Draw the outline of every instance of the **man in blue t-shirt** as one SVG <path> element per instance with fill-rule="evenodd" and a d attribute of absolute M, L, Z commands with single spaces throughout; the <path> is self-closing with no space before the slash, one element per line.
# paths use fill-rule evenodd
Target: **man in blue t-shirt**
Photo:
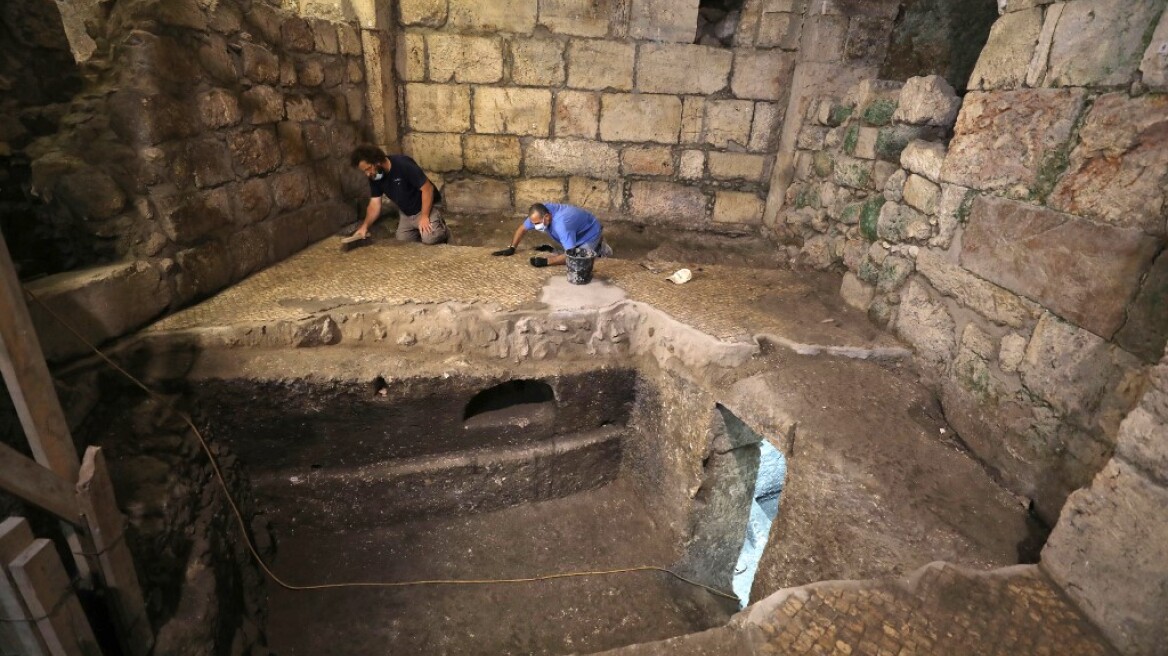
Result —
<path fill-rule="evenodd" d="M 492 254 L 496 256 L 509 256 L 514 254 L 519 243 L 525 233 L 532 229 L 543 232 L 559 244 L 564 251 L 570 251 L 579 247 L 583 247 L 595 253 L 597 257 L 610 257 L 613 251 L 603 240 L 601 225 L 594 215 L 574 205 L 548 203 L 532 205 L 529 211 L 529 217 L 516 231 L 509 246 Z M 530 259 L 531 266 L 565 265 L 566 257 L 561 253 L 545 257 L 537 256 Z M 553 247 L 544 245 L 535 250 L 555 251 Z"/>
<path fill-rule="evenodd" d="M 439 208 L 442 198 L 440 193 L 413 159 L 404 155 L 386 155 L 380 148 L 370 145 L 362 145 L 353 150 L 350 163 L 369 178 L 370 200 L 363 223 L 354 233 L 354 237 L 366 237 L 371 226 L 380 217 L 382 210 L 382 197 L 388 197 L 397 207 L 400 214 L 396 235 L 397 239 L 405 241 L 419 241 L 428 245 L 445 243 L 449 236 Z"/>

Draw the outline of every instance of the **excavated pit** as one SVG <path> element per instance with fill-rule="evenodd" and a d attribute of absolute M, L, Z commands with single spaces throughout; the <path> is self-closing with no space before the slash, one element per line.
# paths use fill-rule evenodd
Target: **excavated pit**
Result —
<path fill-rule="evenodd" d="M 711 456 L 732 463 L 712 473 L 696 502 L 669 492 L 685 464 L 670 447 L 695 422 L 704 422 L 703 431 L 725 432 L 724 410 L 666 408 L 657 385 L 631 368 L 569 366 L 553 373 L 435 376 L 341 380 L 228 378 L 194 381 L 189 386 L 210 435 L 236 458 L 251 491 L 252 526 L 263 526 L 274 547 L 271 564 L 277 575 L 296 585 L 442 579 L 505 579 L 566 572 L 653 566 L 670 567 L 705 584 L 730 593 L 732 571 L 745 534 L 758 458 L 757 435 L 740 440 L 754 455 Z M 628 573 L 487 586 L 454 585 L 292 591 L 268 584 L 268 646 L 277 654 L 441 653 L 542 654 L 588 653 L 700 631 L 724 624 L 739 604 L 659 572 Z M 696 509 L 711 498 L 716 502 L 706 517 Z"/>

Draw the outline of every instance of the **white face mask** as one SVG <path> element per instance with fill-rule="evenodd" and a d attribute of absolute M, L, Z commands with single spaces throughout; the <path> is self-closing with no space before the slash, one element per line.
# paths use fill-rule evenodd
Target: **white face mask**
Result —
<path fill-rule="evenodd" d="M 384 172 L 378 170 L 378 172 L 373 176 L 373 180 L 377 181 L 381 180 L 384 176 Z"/>
<path fill-rule="evenodd" d="M 534 229 L 541 232 L 546 232 L 547 228 L 547 224 L 546 223 L 543 223 L 539 224 L 533 224 Z"/>

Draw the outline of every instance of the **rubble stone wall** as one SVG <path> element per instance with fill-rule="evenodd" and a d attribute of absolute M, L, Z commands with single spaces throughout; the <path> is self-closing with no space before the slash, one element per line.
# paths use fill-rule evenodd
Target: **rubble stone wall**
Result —
<path fill-rule="evenodd" d="M 84 265 L 111 263 L 107 268 L 40 279 L 32 287 L 91 327 L 89 337 L 99 340 L 121 334 L 166 311 L 186 305 L 291 254 L 357 218 L 357 201 L 366 195 L 362 178 L 348 166 L 347 153 L 368 132 L 362 38 L 355 23 L 307 19 L 281 9 L 278 2 L 227 0 L 211 4 L 186 0 L 173 2 L 118 2 L 101 25 L 91 27 L 109 47 L 84 64 L 89 83 L 73 100 L 57 133 L 34 141 L 25 149 L 31 160 L 31 188 L 46 204 L 51 220 L 84 237 L 91 252 Z M 64 357 L 84 350 L 74 341 L 59 350 L 48 348 L 50 357 Z"/>
<path fill-rule="evenodd" d="M 842 95 L 821 97 L 800 117 L 794 182 L 787 188 L 773 230 L 794 261 L 813 268 L 844 270 L 843 297 L 911 344 L 938 383 L 948 419 L 966 443 L 1012 490 L 1033 500 L 1040 515 L 1053 524 L 1069 493 L 1089 483 L 1114 452 L 1120 423 L 1146 388 L 1148 367 L 1162 355 L 1168 331 L 1168 225 L 1168 99 L 1165 75 L 1168 50 L 1164 2 L 1076 0 L 1063 3 L 1007 2 L 961 100 L 939 76 L 911 78 L 906 84 L 868 80 Z"/>
<path fill-rule="evenodd" d="M 574 203 L 603 216 L 698 229 L 750 230 L 760 224 L 779 130 L 783 120 L 806 2 L 786 0 L 747 0 L 731 48 L 694 44 L 699 9 L 697 0 L 509 0 L 493 2 L 462 0 L 404 0 L 400 5 L 397 67 L 405 151 L 444 182 L 448 207 L 459 212 L 508 213 L 540 201 Z"/>
<path fill-rule="evenodd" d="M 72 56 L 57 8 L 51 0 L 15 0 L 0 5 L 0 225 L 23 276 L 58 270 L 85 257 L 86 250 L 73 247 L 74 233 L 43 219 L 38 203 L 25 192 L 30 176 L 29 160 L 24 148 L 35 139 L 53 133 L 58 129 L 69 102 L 81 87 L 82 79 Z"/>

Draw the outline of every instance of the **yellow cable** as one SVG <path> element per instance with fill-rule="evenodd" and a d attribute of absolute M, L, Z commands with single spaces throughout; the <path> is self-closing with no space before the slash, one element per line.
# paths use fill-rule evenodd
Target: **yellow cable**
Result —
<path fill-rule="evenodd" d="M 172 411 L 179 415 L 195 435 L 231 508 L 248 550 L 258 565 L 270 579 L 283 588 L 293 591 L 370 587 L 383 588 L 436 585 L 484 585 L 524 583 L 569 578 L 607 575 L 647 571 L 656 571 L 668 574 L 686 583 L 703 589 L 717 596 L 738 601 L 738 597 L 685 577 L 667 568 L 652 565 L 602 570 L 579 571 L 520 578 L 480 579 L 435 579 L 392 582 L 366 581 L 305 585 L 297 585 L 286 582 L 271 570 L 255 548 L 242 514 L 227 484 L 216 458 L 199 429 L 188 414 L 171 407 Z M 170 403 L 167 398 L 149 387 L 123 368 L 87 339 L 31 291 L 24 289 L 27 296 L 47 311 L 50 315 L 112 368 L 150 396 Z"/>

